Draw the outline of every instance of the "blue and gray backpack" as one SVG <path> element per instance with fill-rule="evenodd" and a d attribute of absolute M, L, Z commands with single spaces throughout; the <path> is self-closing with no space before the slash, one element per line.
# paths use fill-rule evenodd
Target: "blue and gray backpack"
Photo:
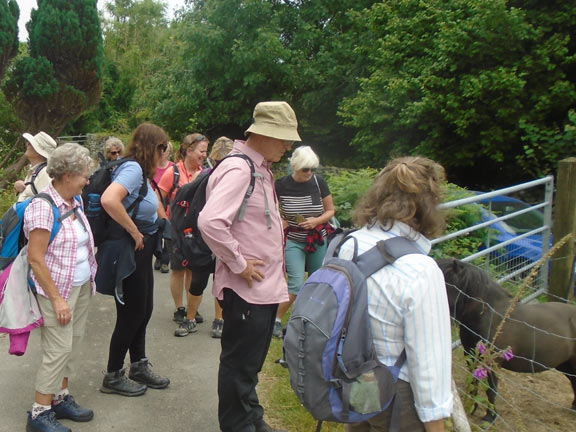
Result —
<path fill-rule="evenodd" d="M 32 201 L 37 198 L 46 200 L 52 206 L 54 217 L 54 223 L 50 238 L 50 243 L 60 230 L 62 221 L 73 213 L 73 210 L 61 216 L 60 212 L 49 194 L 42 192 L 24 201 L 16 203 L 5 212 L 0 223 L 0 271 L 3 271 L 10 263 L 14 261 L 21 249 L 26 245 L 27 241 L 23 233 L 23 222 L 25 210 Z M 79 197 L 75 198 L 80 202 Z"/>
<path fill-rule="evenodd" d="M 364 421 L 390 408 L 393 412 L 389 431 L 398 431 L 401 407 L 401 401 L 397 394 L 396 384 L 400 370 L 406 358 L 404 350 L 394 366 L 388 367 L 379 361 L 374 347 L 368 311 L 367 290 L 367 279 L 378 270 L 406 254 L 422 253 L 411 240 L 404 237 L 395 237 L 378 243 L 372 248 L 361 255 L 357 255 L 357 238 L 341 233 L 330 242 L 323 266 L 311 275 L 298 293 L 287 328 L 284 342 L 285 360 L 290 373 L 290 382 L 300 401 L 318 422 L 317 431 L 321 430 L 322 420 L 352 424 Z M 341 246 L 347 241 L 354 241 L 354 253 L 352 261 L 338 257 Z"/>

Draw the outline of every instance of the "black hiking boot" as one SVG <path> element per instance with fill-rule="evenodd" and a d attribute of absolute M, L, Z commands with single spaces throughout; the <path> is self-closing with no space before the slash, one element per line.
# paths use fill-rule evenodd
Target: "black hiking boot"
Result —
<path fill-rule="evenodd" d="M 122 370 L 106 373 L 100 391 L 104 393 L 113 394 L 117 394 L 130 397 L 143 395 L 147 391 L 147 386 L 134 381 L 126 376 L 125 369 L 120 369 Z"/>
<path fill-rule="evenodd" d="M 151 388 L 158 389 L 164 389 L 170 384 L 170 380 L 168 378 L 162 377 L 157 374 L 151 370 L 149 362 L 147 358 L 144 358 L 139 361 L 131 364 L 129 378 L 135 381 L 145 385 Z"/>

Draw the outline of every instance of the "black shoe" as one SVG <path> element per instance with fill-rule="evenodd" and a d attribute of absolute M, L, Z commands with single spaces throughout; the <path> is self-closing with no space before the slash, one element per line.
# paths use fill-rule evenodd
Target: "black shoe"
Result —
<path fill-rule="evenodd" d="M 170 384 L 170 380 L 168 378 L 162 377 L 157 374 L 151 370 L 149 362 L 147 358 L 144 358 L 139 361 L 131 364 L 129 378 L 135 381 L 155 389 L 164 389 Z"/>
<path fill-rule="evenodd" d="M 67 395 L 58 405 L 52 405 L 52 409 L 55 414 L 57 419 L 69 419 L 76 422 L 86 422 L 92 420 L 94 413 L 91 409 L 84 408 L 77 404 L 75 400 L 71 395 Z"/>
<path fill-rule="evenodd" d="M 195 322 L 198 324 L 200 324 L 204 322 L 204 319 L 202 315 L 198 312 L 197 311 L 195 318 Z"/>
<path fill-rule="evenodd" d="M 33 420 L 31 414 L 32 413 L 28 412 L 28 418 L 26 428 L 26 432 L 71 432 L 71 429 L 63 425 L 57 420 L 54 412 L 50 409 L 45 411 L 41 413 Z"/>
<path fill-rule="evenodd" d="M 159 259 L 156 259 L 154 263 L 154 270 L 160 270 L 161 266 L 161 263 Z"/>
<path fill-rule="evenodd" d="M 178 323 L 183 323 L 187 318 L 187 312 L 185 307 L 180 307 L 174 312 L 173 317 L 173 321 L 177 322 Z"/>
<path fill-rule="evenodd" d="M 281 429 L 277 429 L 273 428 L 269 425 L 268 425 L 263 419 L 256 423 L 255 424 L 255 431 L 258 432 L 288 432 L 287 430 Z"/>
<path fill-rule="evenodd" d="M 143 395 L 147 391 L 147 386 L 134 381 L 125 375 L 125 369 L 120 369 L 122 370 L 106 373 L 102 386 L 100 389 L 101 392 L 111 394 L 117 394 L 130 397 Z"/>

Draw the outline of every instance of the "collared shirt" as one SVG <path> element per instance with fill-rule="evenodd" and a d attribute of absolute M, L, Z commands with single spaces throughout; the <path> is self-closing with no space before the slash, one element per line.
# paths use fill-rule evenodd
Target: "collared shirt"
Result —
<path fill-rule="evenodd" d="M 69 298 L 73 283 L 77 260 L 78 237 L 74 225 L 74 220 L 69 217 L 62 221 L 61 227 L 54 239 L 48 246 L 45 256 L 45 262 L 53 280 L 61 295 L 65 300 Z M 35 199 L 27 207 L 24 216 L 23 228 L 25 236 L 29 238 L 30 232 L 36 229 L 43 229 L 51 232 L 54 224 L 54 215 L 52 207 L 45 199 Z M 94 251 L 94 243 L 88 220 L 84 214 L 79 203 L 74 198 L 72 206 L 60 196 L 51 184 L 42 192 L 49 193 L 62 216 L 73 208 L 80 209 L 74 214 L 82 219 L 89 235 L 89 241 L 87 245 L 89 249 L 88 260 L 90 265 L 92 292 L 95 293 L 95 278 L 97 267 Z M 39 295 L 47 296 L 32 270 L 31 275 Z"/>
<path fill-rule="evenodd" d="M 37 191 L 39 192 L 47 187 L 51 183 L 51 179 L 47 172 L 46 168 L 44 166 L 39 172 L 37 176 L 34 181 L 34 185 Z M 34 191 L 31 184 L 27 184 L 24 191 L 19 194 L 17 201 L 21 202 L 35 195 Z M 25 184 L 26 183 L 30 182 L 33 174 L 37 168 L 40 164 L 33 165 L 35 166 L 30 165 L 28 172 L 24 180 Z"/>
<path fill-rule="evenodd" d="M 370 277 L 367 282 L 370 320 L 375 345 L 380 361 L 389 366 L 393 366 L 403 349 L 406 349 L 407 359 L 400 372 L 399 378 L 410 383 L 414 394 L 416 410 L 422 423 L 449 417 L 451 413 L 453 402 L 451 390 L 451 331 L 449 309 L 443 275 L 434 260 L 428 256 L 417 254 L 410 254 L 400 258 L 392 265 L 385 266 Z M 379 223 L 373 227 L 365 227 L 351 234 L 358 239 L 358 254 L 363 253 L 380 241 L 396 236 L 405 236 L 416 240 L 416 245 L 423 253 L 428 254 L 431 247 L 430 241 L 404 223 L 396 221 L 391 230 L 385 231 Z M 346 259 L 351 259 L 353 255 L 353 241 L 348 241 L 343 246 L 339 256 Z"/>
<path fill-rule="evenodd" d="M 282 225 L 276 195 L 274 191 L 274 177 L 269 164 L 262 155 L 249 147 L 242 141 L 235 141 L 233 151 L 243 153 L 250 157 L 254 164 L 257 176 L 253 193 L 248 201 L 245 216 L 241 222 L 236 219 L 250 181 L 250 168 L 247 162 L 241 158 L 226 158 L 213 171 L 207 185 L 207 201 L 199 216 L 198 223 L 204 240 L 218 258 L 214 277 L 213 292 L 217 298 L 223 299 L 223 288 L 231 288 L 248 303 L 257 304 L 274 304 L 289 300 L 284 270 L 284 242 Z M 240 274 L 247 266 L 246 259 L 263 260 L 265 265 L 255 267 L 263 272 L 265 278 L 260 282 L 254 280 L 252 289 Z M 267 207 L 270 212 L 270 228 L 268 224 Z"/>

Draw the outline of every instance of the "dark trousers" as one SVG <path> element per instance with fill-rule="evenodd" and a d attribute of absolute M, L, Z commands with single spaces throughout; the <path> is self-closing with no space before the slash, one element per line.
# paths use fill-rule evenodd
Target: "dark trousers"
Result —
<path fill-rule="evenodd" d="M 218 382 L 218 392 L 219 398 L 218 415 L 221 432 L 255 432 L 255 424 L 262 422 L 264 410 L 260 404 L 256 391 L 256 386 L 258 382 L 258 374 L 261 370 L 269 348 L 278 304 L 260 305 L 249 304 L 235 293 L 232 289 L 225 288 L 224 293 L 224 298 L 222 302 L 224 323 L 221 345 L 222 349 L 220 359 Z"/>
<path fill-rule="evenodd" d="M 113 372 L 123 368 L 126 352 L 130 353 L 131 362 L 136 362 L 146 357 L 145 348 L 146 328 L 152 314 L 153 306 L 153 299 L 154 281 L 152 265 L 152 258 L 156 243 L 156 235 L 145 236 L 144 249 L 135 252 L 136 270 L 127 278 L 123 282 L 124 306 L 116 300 L 116 309 L 117 315 L 115 327 L 111 338 L 107 372 Z"/>

